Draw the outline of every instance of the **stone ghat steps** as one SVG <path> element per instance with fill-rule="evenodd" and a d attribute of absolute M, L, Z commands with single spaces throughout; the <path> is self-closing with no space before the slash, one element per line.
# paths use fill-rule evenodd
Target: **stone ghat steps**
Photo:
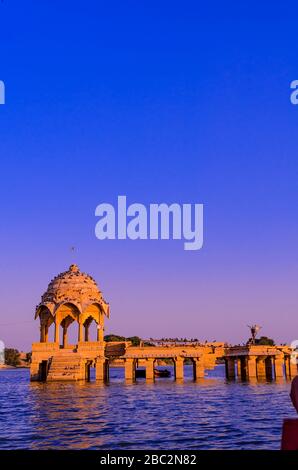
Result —
<path fill-rule="evenodd" d="M 50 361 L 49 366 L 47 377 L 47 381 L 57 381 L 78 380 L 82 379 L 82 359 L 78 354 L 72 353 L 67 354 L 53 356 Z"/>
<path fill-rule="evenodd" d="M 49 369 L 49 372 L 65 370 L 66 371 L 74 371 L 80 369 L 81 365 L 79 364 L 66 364 L 60 363 L 58 364 L 54 364 L 54 366 L 51 365 Z"/>
<path fill-rule="evenodd" d="M 78 375 L 74 374 L 52 374 L 49 378 L 48 376 L 47 382 L 62 381 L 73 381 L 80 380 L 80 378 Z"/>
<path fill-rule="evenodd" d="M 81 360 L 81 356 L 75 355 L 74 353 L 74 355 L 69 357 L 61 356 L 53 356 L 52 358 L 52 362 L 56 362 L 57 363 L 61 362 L 68 363 L 79 363 Z"/>
<path fill-rule="evenodd" d="M 75 355 L 79 356 L 79 353 L 75 351 L 70 349 L 68 350 L 63 349 L 59 349 L 57 353 L 54 353 L 55 357 L 62 357 L 60 356 L 67 357 L 73 357 Z"/>

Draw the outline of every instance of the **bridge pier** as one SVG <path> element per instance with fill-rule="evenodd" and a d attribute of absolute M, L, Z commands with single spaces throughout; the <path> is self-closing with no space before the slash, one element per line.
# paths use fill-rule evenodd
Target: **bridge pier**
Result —
<path fill-rule="evenodd" d="M 33 381 L 41 381 L 40 372 L 40 366 L 38 362 L 32 362 L 30 368 L 30 380 Z"/>
<path fill-rule="evenodd" d="M 241 375 L 240 373 L 241 380 L 247 380 L 248 378 L 248 362 L 247 357 L 242 357 L 240 358 L 241 364 Z"/>
<path fill-rule="evenodd" d="M 248 361 L 246 356 L 240 356 L 235 359 L 236 367 L 236 375 L 238 380 L 246 380 L 248 377 Z"/>
<path fill-rule="evenodd" d="M 178 357 L 174 359 L 175 381 L 183 381 L 184 377 L 184 358 L 180 357 Z"/>
<path fill-rule="evenodd" d="M 285 377 L 284 376 L 284 362 L 283 358 L 277 357 L 275 357 L 274 363 L 275 377 L 276 379 Z"/>
<path fill-rule="evenodd" d="M 154 380 L 154 367 L 155 359 L 153 358 L 147 358 L 145 366 L 146 370 L 146 381 L 149 382 L 153 382 Z"/>
<path fill-rule="evenodd" d="M 257 356 L 248 355 L 247 366 L 247 378 L 250 379 L 256 379 L 257 377 Z"/>
<path fill-rule="evenodd" d="M 103 381 L 107 382 L 109 379 L 109 361 L 104 358 L 97 358 L 95 361 L 95 373 L 96 381 Z"/>
<path fill-rule="evenodd" d="M 131 382 L 135 381 L 135 375 L 136 363 L 135 359 L 131 358 L 126 358 L 125 361 L 125 379 L 127 382 Z"/>
<path fill-rule="evenodd" d="M 242 362 L 240 357 L 239 356 L 236 360 L 236 364 L 237 378 L 240 379 L 242 378 Z"/>
<path fill-rule="evenodd" d="M 259 358 L 256 362 L 257 374 L 257 378 L 260 379 L 266 379 L 266 370 L 265 359 L 263 358 Z"/>
<path fill-rule="evenodd" d="M 263 379 L 270 380 L 284 378 L 284 377 L 293 379 L 298 373 L 298 367 L 295 361 L 291 362 L 292 349 L 288 346 L 280 346 L 262 345 L 248 344 L 244 346 L 235 346 L 227 347 L 224 355 L 226 366 L 226 374 L 227 378 L 233 378 L 234 374 L 234 363 L 236 362 L 237 377 L 243 380 L 250 379 L 250 380 Z"/>
<path fill-rule="evenodd" d="M 273 359 L 272 357 L 268 357 L 265 359 L 265 363 L 266 375 L 267 380 L 273 380 Z"/>
<path fill-rule="evenodd" d="M 286 378 L 291 379 L 293 379 L 297 374 L 297 366 L 296 362 L 292 362 L 291 360 L 291 356 L 289 355 L 288 354 L 285 358 L 285 372 Z"/>
<path fill-rule="evenodd" d="M 235 358 L 231 357 L 227 357 L 225 362 L 226 366 L 226 377 L 229 381 L 231 378 L 231 380 L 235 379 Z"/>
<path fill-rule="evenodd" d="M 290 376 L 292 380 L 297 374 L 297 364 L 291 362 L 291 358 L 289 358 L 290 364 Z"/>
<path fill-rule="evenodd" d="M 287 357 L 289 356 L 285 357 L 284 362 L 284 366 L 285 374 L 286 378 L 291 378 L 291 370 L 289 357 Z"/>
<path fill-rule="evenodd" d="M 203 361 L 199 358 L 193 358 L 193 375 L 194 381 L 198 380 L 199 379 L 204 378 L 205 369 Z"/>

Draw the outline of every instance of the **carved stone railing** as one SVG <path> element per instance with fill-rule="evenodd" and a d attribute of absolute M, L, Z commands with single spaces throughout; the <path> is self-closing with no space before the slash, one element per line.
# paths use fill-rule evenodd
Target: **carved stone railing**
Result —
<path fill-rule="evenodd" d="M 32 346 L 32 352 L 54 352 L 58 350 L 59 350 L 59 344 L 54 342 L 45 342 L 43 343 L 39 342 L 37 343 L 33 343 Z"/>

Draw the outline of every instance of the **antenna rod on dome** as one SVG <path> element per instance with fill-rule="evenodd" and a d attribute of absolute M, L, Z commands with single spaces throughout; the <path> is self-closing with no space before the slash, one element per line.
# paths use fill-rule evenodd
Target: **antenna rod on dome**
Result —
<path fill-rule="evenodd" d="M 71 246 L 70 249 L 72 255 L 71 256 L 71 264 L 77 264 L 76 261 L 76 252 L 77 250 L 75 246 Z"/>

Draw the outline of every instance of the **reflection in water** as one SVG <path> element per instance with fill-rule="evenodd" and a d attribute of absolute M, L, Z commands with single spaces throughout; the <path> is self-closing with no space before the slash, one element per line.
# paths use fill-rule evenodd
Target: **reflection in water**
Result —
<path fill-rule="evenodd" d="M 223 366 L 219 366 L 213 371 L 209 371 L 208 377 L 196 383 L 191 382 L 192 366 L 185 366 L 186 379 L 184 383 L 175 383 L 172 378 L 158 378 L 154 384 L 147 384 L 141 379 L 135 384 L 125 384 L 123 369 L 110 368 L 111 383 L 107 385 L 95 383 L 29 383 L 29 370 L 8 370 L 0 372 L 0 449 L 22 448 L 39 449 L 209 449 L 279 449 L 282 419 L 295 415 L 289 399 L 289 383 L 284 382 L 274 383 L 256 383 L 225 382 Z"/>
<path fill-rule="evenodd" d="M 47 384 L 36 384 L 31 384 L 32 398 L 32 402 L 34 406 L 34 414 L 30 421 L 30 426 L 34 428 L 41 438 L 50 443 L 46 447 L 61 447 L 61 440 L 66 439 L 68 448 L 79 449 L 89 448 L 93 439 L 96 446 L 102 446 L 104 442 L 105 429 L 107 425 L 106 415 L 106 411 L 108 407 L 106 401 L 107 395 L 104 391 L 104 386 L 99 384 L 85 383 L 61 384 L 57 383 Z M 38 440 L 30 445 L 34 449 L 40 448 L 40 444 Z"/>

